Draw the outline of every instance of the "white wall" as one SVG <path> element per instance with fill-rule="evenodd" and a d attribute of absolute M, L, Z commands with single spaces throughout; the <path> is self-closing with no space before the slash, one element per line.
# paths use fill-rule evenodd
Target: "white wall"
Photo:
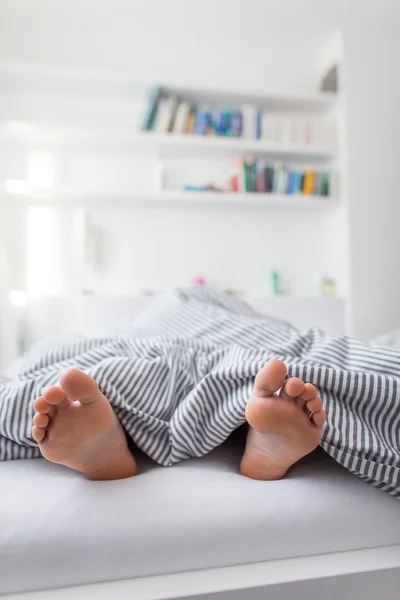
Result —
<path fill-rule="evenodd" d="M 400 7 L 395 0 L 367 1 L 263 0 L 232 1 L 226 0 L 68 0 L 0 0 L 0 59 L 4 60 L 113 70 L 141 77 L 176 81 L 181 83 L 243 87 L 255 90 L 295 88 L 311 91 L 317 89 L 322 69 L 325 65 L 329 33 L 338 26 L 343 26 L 349 31 L 374 27 L 396 27 L 400 20 Z M 260 293 L 264 292 L 269 269 L 278 267 L 289 280 L 289 289 L 300 295 L 311 294 L 314 273 L 340 278 L 341 291 L 347 291 L 342 262 L 338 262 L 336 242 L 343 226 L 341 214 L 324 216 L 262 212 L 249 214 L 216 212 L 139 212 L 121 220 L 117 215 L 99 211 L 94 217 L 95 225 L 107 231 L 108 262 L 97 279 L 98 290 L 126 292 L 133 287 L 162 287 L 166 282 L 179 283 L 191 275 L 202 274 L 221 287 L 258 289 Z M 98 174 L 98 183 L 106 171 L 95 163 L 89 168 Z"/>
<path fill-rule="evenodd" d="M 228 0 L 80 0 L 0 0 L 0 56 L 12 60 L 31 61 L 49 64 L 81 65 L 127 68 L 140 74 L 159 77 L 161 68 L 167 76 L 174 78 L 177 68 L 190 74 L 189 59 L 181 63 L 182 59 L 201 56 L 203 60 L 193 61 L 199 71 L 198 76 L 200 80 L 219 77 L 236 79 L 235 71 L 229 69 L 226 59 L 229 55 L 251 66 L 257 51 L 262 51 L 265 69 L 283 58 L 265 51 L 266 37 L 278 39 L 283 30 L 295 32 L 305 28 L 315 33 L 318 28 L 322 34 L 345 24 L 359 28 L 367 22 L 375 26 L 399 23 L 400 9 L 397 0 L 321 0 L 239 0 L 235 2 Z M 254 70 L 250 67 L 247 74 L 248 82 L 254 79 Z M 158 63 L 162 46 L 162 64 Z M 266 78 L 266 72 L 260 76 Z"/>
<path fill-rule="evenodd" d="M 399 33 L 372 33 L 356 32 L 345 40 L 344 50 L 346 58 L 344 73 L 347 100 L 346 107 L 347 136 L 348 140 L 347 159 L 351 174 L 348 187 L 348 212 L 351 234 L 349 242 L 351 329 L 354 334 L 367 338 L 400 326 L 400 238 L 399 234 L 400 214 L 400 200 L 398 178 L 400 159 L 400 86 L 397 76 L 400 47 Z"/>

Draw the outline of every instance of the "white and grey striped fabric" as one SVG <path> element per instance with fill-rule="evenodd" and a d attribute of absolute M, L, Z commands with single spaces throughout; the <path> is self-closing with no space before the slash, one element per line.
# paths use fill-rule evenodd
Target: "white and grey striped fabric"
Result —
<path fill-rule="evenodd" d="M 360 478 L 400 499 L 400 349 L 368 345 L 348 337 L 336 338 L 328 336 L 315 329 L 300 333 L 286 323 L 260 316 L 246 305 L 231 297 L 218 294 L 206 288 L 195 287 L 174 291 L 160 297 L 119 336 L 111 338 L 76 339 L 29 352 L 17 377 L 0 382 L 0 460 L 36 457 L 41 454 L 31 436 L 32 401 L 49 385 L 56 384 L 62 371 L 72 365 L 93 376 L 112 405 L 126 431 L 136 445 L 160 464 L 168 466 L 190 457 L 202 456 L 224 441 L 232 431 L 245 422 L 244 410 L 257 373 L 271 357 L 285 361 L 290 376 L 297 376 L 316 385 L 320 392 L 327 414 L 321 445 L 334 459 Z"/>

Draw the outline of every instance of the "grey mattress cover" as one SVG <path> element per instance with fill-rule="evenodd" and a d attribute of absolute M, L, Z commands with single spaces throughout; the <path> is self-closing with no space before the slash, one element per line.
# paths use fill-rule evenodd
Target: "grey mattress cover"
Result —
<path fill-rule="evenodd" d="M 139 463 L 142 473 L 138 477 L 117 482 L 89 482 L 77 473 L 41 460 L 7 462 L 0 465 L 0 593 L 24 591 L 105 581 L 157 574 L 396 544 L 400 543 L 399 501 L 357 479 L 321 452 L 304 460 L 283 480 L 275 482 L 258 482 L 239 476 L 238 471 L 241 449 L 229 442 L 208 456 L 167 469 L 152 465 L 144 458 Z"/>

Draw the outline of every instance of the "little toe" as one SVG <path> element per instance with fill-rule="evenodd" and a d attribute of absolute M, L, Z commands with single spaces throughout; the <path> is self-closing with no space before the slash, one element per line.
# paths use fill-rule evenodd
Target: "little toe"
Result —
<path fill-rule="evenodd" d="M 312 414 L 312 420 L 316 426 L 320 427 L 325 423 L 326 419 L 326 413 L 324 409 L 321 409 L 321 410 Z"/>
<path fill-rule="evenodd" d="M 293 377 L 285 381 L 279 394 L 280 398 L 288 400 L 292 400 L 297 397 L 303 393 L 305 384 L 301 379 Z"/>
<path fill-rule="evenodd" d="M 311 400 L 306 403 L 307 409 L 310 412 L 314 412 L 314 413 L 321 410 L 322 408 L 322 400 L 317 396 Z"/>
<path fill-rule="evenodd" d="M 36 413 L 33 418 L 33 422 L 36 427 L 43 428 L 47 427 L 49 420 L 50 420 L 48 415 L 44 414 Z"/>
<path fill-rule="evenodd" d="M 38 443 L 40 443 L 44 438 L 46 434 L 46 429 L 37 427 L 38 426 L 33 426 L 32 429 L 32 436 L 34 440 Z"/>
<path fill-rule="evenodd" d="M 51 413 L 53 406 L 47 402 L 43 396 L 41 396 L 36 399 L 33 404 L 33 409 L 38 413 L 43 414 L 47 414 Z"/>
<path fill-rule="evenodd" d="M 70 402 L 62 388 L 57 386 L 53 386 L 44 391 L 43 397 L 47 403 L 52 406 L 57 406 L 57 408 L 66 408 L 70 406 Z"/>

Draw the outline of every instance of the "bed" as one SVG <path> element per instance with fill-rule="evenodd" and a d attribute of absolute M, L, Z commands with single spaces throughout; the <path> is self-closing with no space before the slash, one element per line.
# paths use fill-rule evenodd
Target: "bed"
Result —
<path fill-rule="evenodd" d="M 398 599 L 400 586 L 400 525 L 398 501 L 352 476 L 320 450 L 298 464 L 284 480 L 275 482 L 255 482 L 237 474 L 241 448 L 237 439 L 233 439 L 202 459 L 188 461 L 168 470 L 153 465 L 145 457 L 139 456 L 140 477 L 118 482 L 87 482 L 78 474 L 40 460 L 0 463 L 0 594 L 9 594 L 9 600 L 67 599 L 106 598 L 110 597 L 148 599 L 189 598 L 299 600 L 323 596 L 325 600 L 358 598 L 374 600 L 380 595 L 389 600 Z M 44 336 L 75 332 L 94 334 L 105 330 L 116 313 L 122 318 L 141 308 L 146 300 L 133 304 L 130 299 L 109 299 L 100 301 L 93 299 L 39 302 L 18 315 L 22 347 Z M 307 321 L 307 315 L 298 310 L 297 317 Z M 341 328 L 338 320 L 332 327 Z M 274 312 L 271 305 L 265 311 Z"/>

